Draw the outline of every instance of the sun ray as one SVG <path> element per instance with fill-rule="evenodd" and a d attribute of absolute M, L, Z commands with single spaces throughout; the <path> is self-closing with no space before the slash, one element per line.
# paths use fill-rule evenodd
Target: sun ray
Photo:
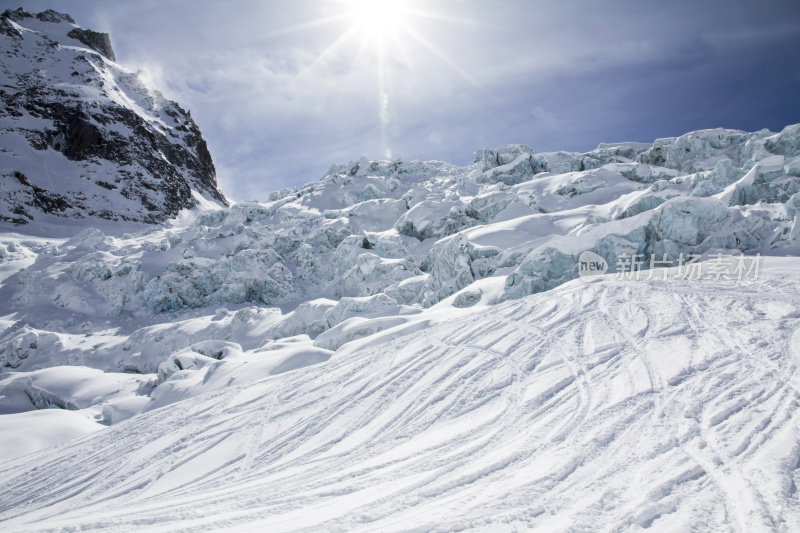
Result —
<path fill-rule="evenodd" d="M 343 58 L 346 49 L 350 66 L 362 69 L 374 70 L 376 95 L 376 140 L 382 157 L 391 158 L 392 97 L 405 92 L 396 93 L 396 71 L 398 67 L 402 69 L 402 82 L 404 87 L 424 88 L 424 81 L 420 80 L 421 68 L 425 58 L 413 52 L 412 47 L 419 46 L 451 69 L 470 84 L 479 85 L 473 77 L 425 36 L 415 25 L 426 19 L 443 23 L 487 27 L 491 25 L 464 18 L 420 9 L 409 0 L 340 0 L 341 10 L 338 14 L 312 20 L 273 32 L 270 36 L 278 36 L 344 22 L 344 30 L 307 64 L 302 73 L 312 72 L 334 55 L 338 61 Z"/>
<path fill-rule="evenodd" d="M 436 47 L 407 24 L 400 24 L 400 29 L 401 29 L 434 55 L 453 69 L 465 79 L 474 85 L 479 85 L 473 77 Z"/>
<path fill-rule="evenodd" d="M 343 33 L 332 42 L 316 56 L 306 68 L 305 70 L 311 70 L 318 65 L 328 56 L 340 48 L 357 33 L 357 27 L 352 26 Z"/>
<path fill-rule="evenodd" d="M 335 15 L 317 19 L 280 29 L 272 32 L 266 35 L 267 38 L 277 37 L 304 30 L 326 25 L 340 21 L 348 20 L 352 18 L 352 14 L 346 12 Z"/>
<path fill-rule="evenodd" d="M 413 8 L 409 8 L 404 12 L 407 15 L 445 22 L 485 28 L 497 27 L 497 25 L 471 19 L 446 15 L 429 11 Z"/>

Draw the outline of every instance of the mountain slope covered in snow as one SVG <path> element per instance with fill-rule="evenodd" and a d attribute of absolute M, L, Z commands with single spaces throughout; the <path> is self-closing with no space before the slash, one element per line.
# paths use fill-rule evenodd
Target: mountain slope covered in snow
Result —
<path fill-rule="evenodd" d="M 188 112 L 149 88 L 134 74 L 116 63 L 109 35 L 78 27 L 70 16 L 50 10 L 33 15 L 21 9 L 4 11 L 0 16 L 0 102 L 0 170 L 3 187 L 0 196 L 0 220 L 18 225 L 37 220 L 61 224 L 76 218 L 119 220 L 150 223 L 161 222 L 202 201 L 227 206 L 227 201 L 217 188 L 214 164 L 199 130 Z"/>
<path fill-rule="evenodd" d="M 418 321 L 345 346 L 325 363 L 271 377 L 266 370 L 272 348 L 252 351 L 250 360 L 212 361 L 202 370 L 185 370 L 173 389 L 192 399 L 162 407 L 72 442 L 2 465 L 0 521 L 14 531 L 70 529 L 155 531 L 218 529 L 323 530 L 508 530 L 521 528 L 631 530 L 647 527 L 665 531 L 703 529 L 744 531 L 795 530 L 800 527 L 797 495 L 800 431 L 797 368 L 800 352 L 799 261 L 775 257 L 766 264 L 759 281 L 703 280 L 571 282 L 554 290 L 507 303 L 463 311 L 443 306 L 425 311 Z M 208 391 L 193 397 L 190 388 Z"/>
<path fill-rule="evenodd" d="M 532 527 L 548 530 L 606 524 L 608 529 L 707 527 L 745 531 L 799 528 L 796 488 L 800 463 L 797 366 L 800 355 L 800 265 L 798 255 L 800 125 L 778 133 L 707 130 L 644 144 L 603 145 L 589 154 L 537 153 L 522 145 L 481 151 L 467 168 L 438 162 L 366 161 L 334 166 L 324 178 L 301 188 L 277 192 L 266 202 L 184 213 L 163 226 L 115 237 L 91 227 L 68 239 L 2 233 L 0 304 L 0 447 L 4 455 L 0 521 L 18 531 L 80 527 L 99 530 L 237 528 L 306 529 L 484 529 Z M 575 280 L 583 251 L 597 253 L 609 269 L 597 284 Z"/>

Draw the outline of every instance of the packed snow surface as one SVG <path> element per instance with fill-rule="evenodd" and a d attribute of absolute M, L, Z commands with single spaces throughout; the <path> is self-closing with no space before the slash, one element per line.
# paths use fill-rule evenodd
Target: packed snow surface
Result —
<path fill-rule="evenodd" d="M 152 531 L 217 529 L 290 530 L 402 530 L 627 529 L 652 526 L 658 530 L 718 529 L 744 531 L 800 529 L 800 507 L 796 494 L 800 456 L 800 418 L 797 367 L 800 356 L 800 261 L 772 258 L 757 281 L 607 280 L 592 284 L 574 281 L 548 292 L 494 306 L 468 310 L 432 309 L 423 314 L 425 330 L 403 324 L 338 350 L 327 362 L 284 374 L 252 376 L 246 367 L 224 372 L 225 386 L 217 384 L 213 365 L 204 368 L 205 393 L 140 415 L 85 437 L 2 465 L 0 518 L 6 529 L 18 531 L 147 529 Z"/>

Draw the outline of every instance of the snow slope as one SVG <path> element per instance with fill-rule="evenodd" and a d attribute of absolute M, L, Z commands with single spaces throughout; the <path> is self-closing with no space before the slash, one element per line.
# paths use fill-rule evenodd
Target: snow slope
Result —
<path fill-rule="evenodd" d="M 523 529 L 681 530 L 788 531 L 800 528 L 800 511 L 796 491 L 800 453 L 797 364 L 800 357 L 800 261 L 773 257 L 764 264 L 758 280 L 617 280 L 615 275 L 593 284 L 573 281 L 553 290 L 506 303 L 461 310 L 441 303 L 408 323 L 340 348 L 327 362 L 275 376 L 232 370 L 225 386 L 209 385 L 206 392 L 143 414 L 88 436 L 0 465 L 0 524 L 13 531 L 46 531 L 63 529 L 181 531 L 208 529 L 268 530 L 502 530 Z M 215 379 L 214 371 L 205 371 L 206 384 Z"/>
<path fill-rule="evenodd" d="M 646 270 L 648 256 L 672 264 L 692 256 L 711 265 L 746 252 L 748 257 L 798 255 L 800 125 L 777 133 L 706 130 L 648 144 L 603 145 L 586 155 L 562 152 L 539 154 L 521 144 L 477 151 L 474 164 L 460 168 L 440 162 L 362 161 L 333 167 L 326 177 L 305 187 L 273 194 L 270 201 L 242 203 L 227 208 L 185 211 L 165 224 L 145 229 L 121 222 L 115 227 L 88 227 L 70 237 L 24 235 L 8 231 L 0 234 L 0 411 L 33 420 L 40 408 L 61 408 L 65 425 L 75 422 L 74 432 L 53 432 L 45 442 L 31 426 L 30 435 L 0 433 L 0 450 L 6 458 L 51 445 L 90 429 L 99 429 L 207 391 L 325 363 L 354 342 L 405 327 L 423 331 L 431 309 L 453 314 L 472 307 L 482 309 L 557 287 L 577 277 L 579 254 L 589 250 L 603 257 L 612 274 L 635 255 Z M 63 376 L 63 386 L 42 379 L 48 368 Z M 85 381 L 97 383 L 91 396 L 81 393 Z M 51 227 L 36 222 L 33 234 Z"/>

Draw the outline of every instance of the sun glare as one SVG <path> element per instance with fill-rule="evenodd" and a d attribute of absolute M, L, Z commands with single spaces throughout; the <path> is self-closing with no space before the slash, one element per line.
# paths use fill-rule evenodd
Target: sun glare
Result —
<path fill-rule="evenodd" d="M 404 17 L 406 13 L 405 3 L 401 0 L 350 0 L 351 14 L 360 30 L 372 37 L 381 38 L 387 34 L 394 32 L 404 24 Z"/>
<path fill-rule="evenodd" d="M 336 10 L 324 17 L 310 20 L 281 30 L 279 34 L 292 33 L 330 24 L 344 24 L 344 30 L 318 54 L 307 67 L 309 71 L 333 58 L 341 57 L 343 52 L 353 51 L 351 62 L 360 66 L 374 64 L 375 69 L 380 143 L 383 147 L 385 156 L 391 158 L 389 131 L 391 116 L 390 102 L 393 91 L 392 69 L 399 65 L 405 66 L 404 80 L 413 79 L 414 66 L 427 60 L 426 56 L 433 57 L 459 74 L 469 83 L 475 83 L 472 77 L 425 36 L 420 23 L 424 19 L 438 23 L 475 24 L 469 20 L 420 8 L 421 0 L 330 0 Z M 425 2 L 426 7 L 435 2 Z M 421 49 L 428 54 L 420 54 Z"/>

